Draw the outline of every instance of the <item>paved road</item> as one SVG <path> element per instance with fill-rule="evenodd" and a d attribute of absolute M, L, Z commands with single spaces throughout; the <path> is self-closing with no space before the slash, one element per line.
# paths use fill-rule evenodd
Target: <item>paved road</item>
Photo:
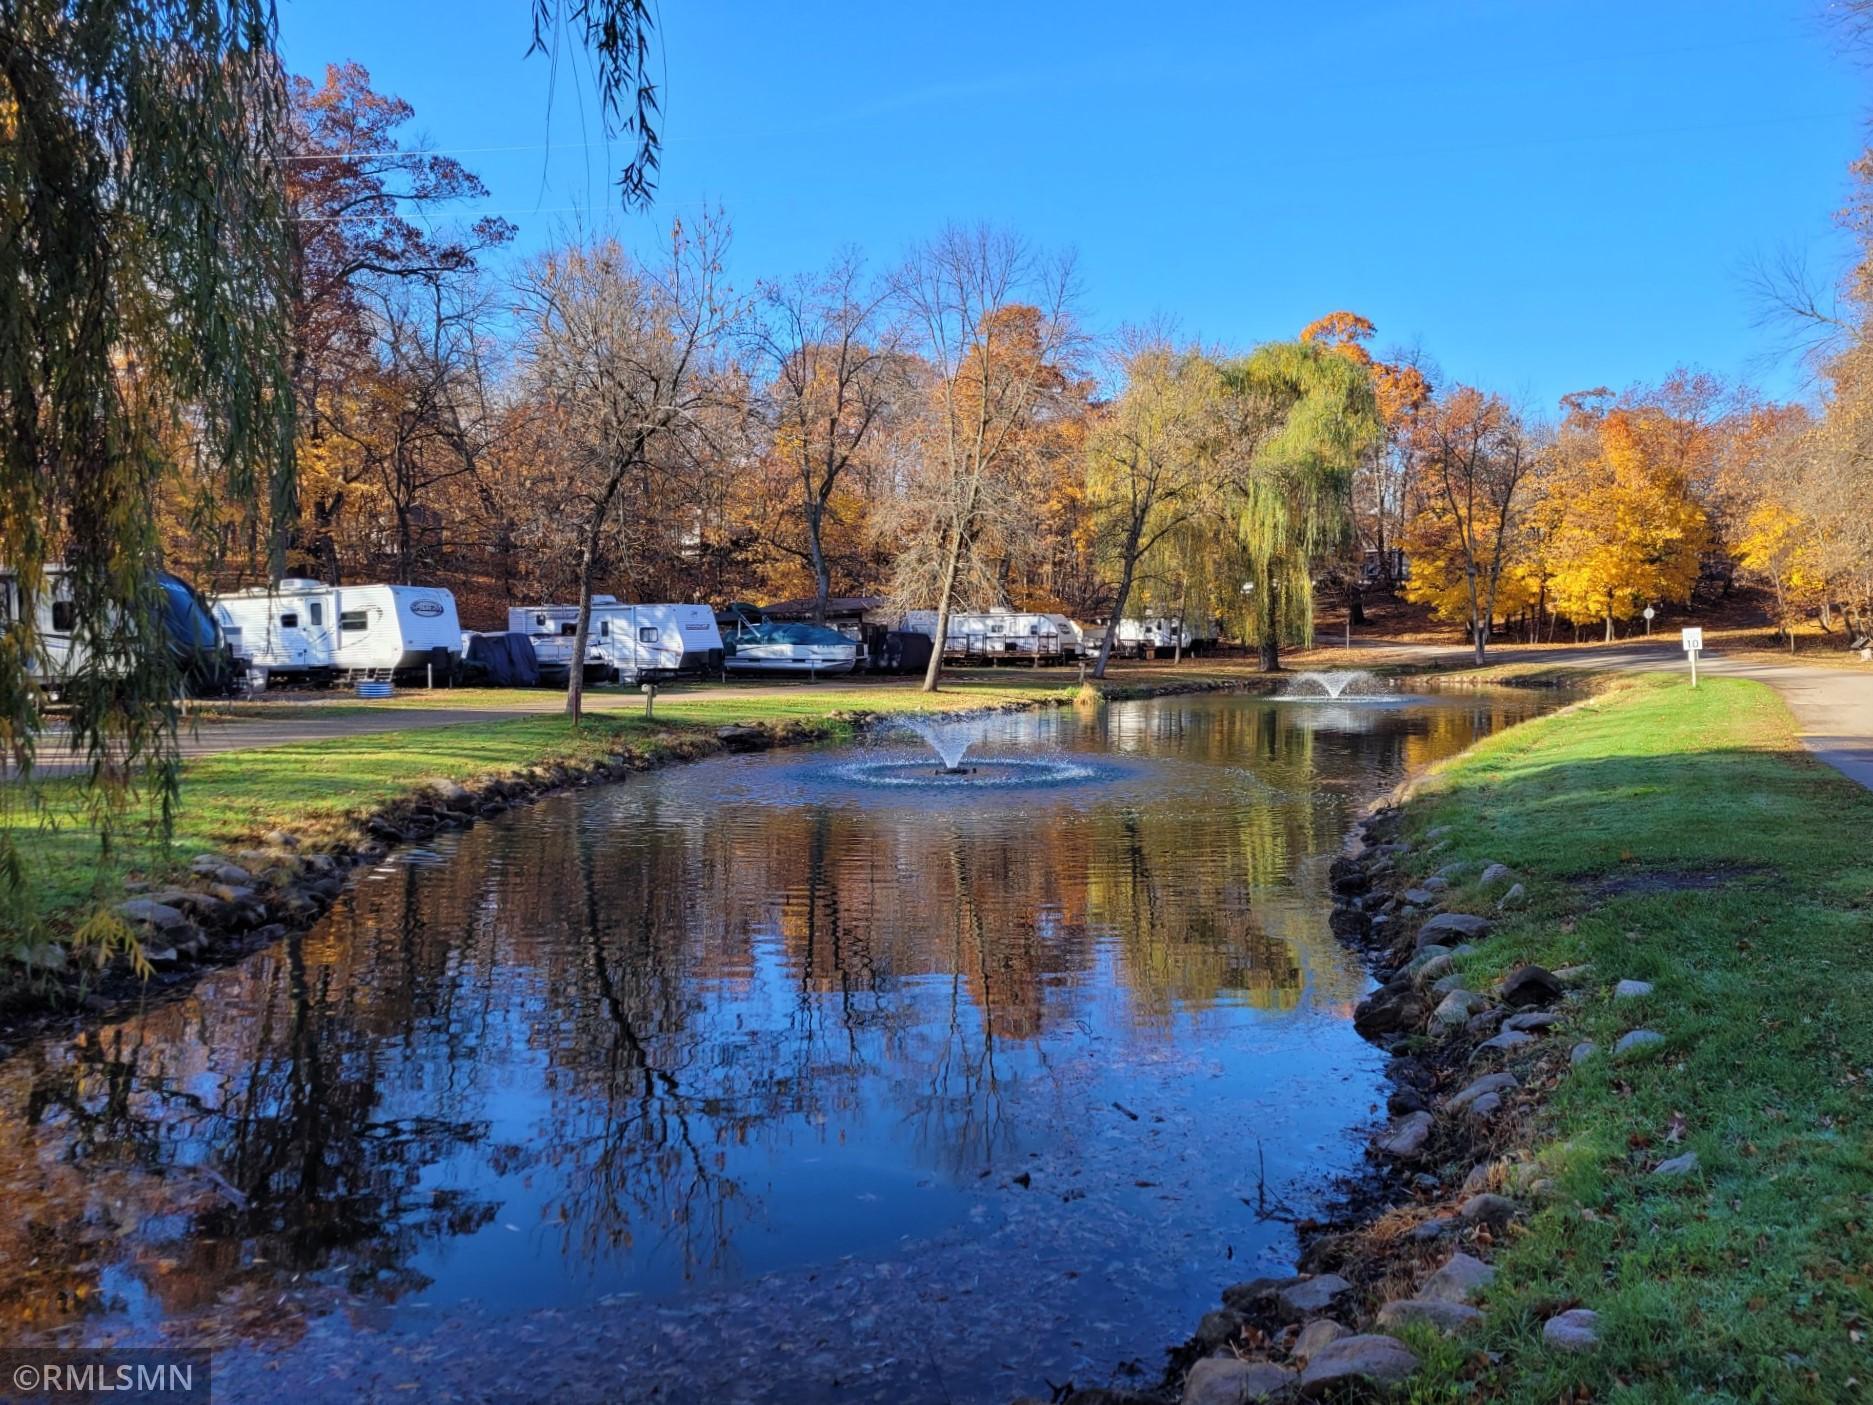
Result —
<path fill-rule="evenodd" d="M 1776 687 L 1795 716 L 1803 743 L 1820 759 L 1866 787 L 1873 790 L 1873 670 L 1770 662 L 1752 658 L 1732 658 L 1717 650 L 1700 655 L 1699 676 L 1743 677 Z M 1501 651 L 1491 661 L 1633 671 L 1670 671 L 1688 675 L 1687 659 L 1675 638 L 1658 642 Z M 1438 656 L 1467 657 L 1469 651 L 1423 646 Z"/>

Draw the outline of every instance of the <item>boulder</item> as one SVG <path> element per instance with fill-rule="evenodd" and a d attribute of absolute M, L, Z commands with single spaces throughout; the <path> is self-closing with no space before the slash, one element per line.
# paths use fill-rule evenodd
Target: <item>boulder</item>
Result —
<path fill-rule="evenodd" d="M 1618 1056 L 1664 1042 L 1664 1036 L 1656 1031 L 1641 1028 L 1630 1031 L 1619 1038 L 1615 1043 L 1613 1052 Z"/>
<path fill-rule="evenodd" d="M 1590 1040 L 1584 1040 L 1575 1044 L 1570 1051 L 1569 1056 L 1570 1065 L 1579 1065 L 1593 1056 L 1598 1050 L 1597 1044 Z"/>
<path fill-rule="evenodd" d="M 1537 965 L 1530 964 L 1517 968 L 1504 979 L 1501 994 L 1505 1003 L 1520 1007 L 1548 1005 L 1559 999 L 1563 991 L 1562 984 L 1552 973 Z"/>
<path fill-rule="evenodd" d="M 1416 1157 L 1427 1143 L 1433 1126 L 1433 1120 L 1430 1113 L 1419 1111 L 1400 1119 L 1376 1145 L 1381 1153 L 1397 1159 L 1406 1160 Z"/>
<path fill-rule="evenodd" d="M 1479 1097 L 1467 1107 L 1467 1115 L 1476 1121 L 1483 1121 L 1495 1115 L 1502 1107 L 1502 1098 L 1500 1094 L 1492 1092 Z"/>
<path fill-rule="evenodd" d="M 1482 871 L 1477 881 L 1479 886 L 1486 888 L 1511 880 L 1513 876 L 1511 871 L 1507 866 L 1500 863 L 1490 863 Z"/>
<path fill-rule="evenodd" d="M 1463 1025 L 1466 1032 L 1471 1038 L 1485 1038 L 1495 1032 L 1504 1019 L 1505 1012 L 1501 1007 L 1493 1005 L 1476 1013 Z"/>
<path fill-rule="evenodd" d="M 1302 1396 L 1313 1398 L 1336 1393 L 1343 1387 L 1359 1383 L 1393 1385 L 1403 1382 L 1419 1368 L 1419 1357 L 1395 1337 L 1375 1334 L 1361 1334 L 1340 1338 L 1321 1349 L 1307 1363 L 1300 1380 Z"/>
<path fill-rule="evenodd" d="M 1485 1225 L 1494 1230 L 1500 1231 L 1513 1219 L 1517 1211 L 1515 1202 L 1503 1196 L 1487 1192 L 1474 1195 L 1464 1201 L 1459 1210 L 1459 1218 L 1467 1223 Z"/>
<path fill-rule="evenodd" d="M 280 829 L 276 829 L 268 832 L 262 836 L 262 842 L 270 847 L 290 849 L 297 847 L 300 841 L 296 835 Z"/>
<path fill-rule="evenodd" d="M 1519 1084 L 1514 1075 L 1506 1072 L 1499 1072 L 1480 1076 L 1446 1101 L 1446 1107 L 1453 1110 L 1464 1107 L 1486 1094 L 1497 1093 L 1516 1088 Z"/>
<path fill-rule="evenodd" d="M 1233 1341 L 1240 1333 L 1246 1321 L 1241 1313 L 1225 1308 L 1211 1311 L 1201 1318 L 1194 1334 L 1196 1339 L 1204 1350 L 1212 1351 Z"/>
<path fill-rule="evenodd" d="M 1421 1242 L 1433 1241 L 1455 1232 L 1460 1226 L 1460 1222 L 1453 1216 L 1435 1216 L 1421 1222 L 1410 1230 L 1407 1236 L 1410 1240 Z"/>
<path fill-rule="evenodd" d="M 1376 1316 L 1377 1325 L 1387 1328 L 1398 1328 L 1414 1322 L 1427 1322 L 1446 1334 L 1460 1332 L 1481 1323 L 1482 1312 L 1466 1304 L 1440 1299 L 1405 1299 L 1385 1303 Z"/>
<path fill-rule="evenodd" d="M 1427 1277 L 1420 1287 L 1419 1297 L 1469 1303 L 1477 1292 L 1492 1283 L 1496 1272 L 1488 1265 L 1469 1255 L 1459 1252 L 1453 1254 L 1446 1263 Z"/>
<path fill-rule="evenodd" d="M 1240 1312 L 1245 1312 L 1261 1304 L 1272 1301 L 1277 1291 L 1300 1281 L 1299 1274 L 1281 1277 L 1260 1277 L 1227 1286 L 1221 1294 L 1224 1306 Z"/>
<path fill-rule="evenodd" d="M 1395 980 L 1359 1003 L 1354 1012 L 1355 1030 L 1364 1037 L 1371 1038 L 1414 1030 L 1422 1020 L 1424 1013 L 1424 1001 L 1415 987 L 1407 980 Z"/>
<path fill-rule="evenodd" d="M 128 922 L 140 925 L 159 931 L 171 930 L 183 926 L 187 920 L 185 914 L 176 907 L 147 898 L 133 898 L 119 905 L 117 909 L 118 915 Z"/>
<path fill-rule="evenodd" d="M 1454 959 L 1446 949 L 1433 945 L 1422 950 L 1417 958 L 1404 969 L 1413 983 L 1421 987 L 1431 984 L 1452 972 Z M 1422 959 L 1426 953 L 1433 953 L 1428 960 Z"/>
<path fill-rule="evenodd" d="M 66 960 L 66 949 L 57 942 L 42 941 L 14 951 L 12 955 L 14 960 L 31 969 L 45 971 L 57 971 L 64 967 Z"/>
<path fill-rule="evenodd" d="M 1698 1169 L 1699 1161 L 1697 1154 L 1692 1151 L 1661 1162 L 1653 1170 L 1651 1174 L 1656 1177 L 1679 1178 L 1689 1175 Z"/>
<path fill-rule="evenodd" d="M 1655 991 L 1652 982 L 1633 979 L 1622 979 L 1614 986 L 1613 997 L 1617 1000 L 1639 999 L 1649 996 Z"/>
<path fill-rule="evenodd" d="M 1334 1320 L 1322 1318 L 1309 1321 L 1302 1326 L 1291 1348 L 1291 1353 L 1295 1359 L 1304 1363 L 1326 1346 L 1350 1334 L 1348 1329 Z"/>
<path fill-rule="evenodd" d="M 1449 881 L 1441 876 L 1433 875 L 1420 881 L 1417 886 L 1423 890 L 1435 894 L 1447 890 L 1449 886 Z"/>
<path fill-rule="evenodd" d="M 1522 907 L 1526 900 L 1526 891 L 1523 883 L 1517 882 L 1512 884 L 1497 902 L 1498 911 L 1506 911 Z"/>
<path fill-rule="evenodd" d="M 1586 984 L 1593 976 L 1593 966 L 1589 963 L 1579 963 L 1556 969 L 1553 973 L 1563 986 L 1571 989 Z"/>
<path fill-rule="evenodd" d="M 1282 1398 L 1296 1385 L 1297 1375 L 1288 1368 L 1269 1362 L 1255 1362 L 1223 1357 L 1213 1357 L 1196 1362 L 1186 1376 L 1181 1400 L 1183 1405 L 1241 1405 Z"/>
<path fill-rule="evenodd" d="M 1417 943 L 1420 947 L 1433 943 L 1450 945 L 1446 938 L 1461 940 L 1478 940 L 1488 935 L 1490 923 L 1482 917 L 1463 913 L 1441 913 L 1427 920 L 1419 929 Z"/>
<path fill-rule="evenodd" d="M 1472 1057 L 1488 1051 L 1507 1053 L 1535 1042 L 1535 1036 L 1524 1031 L 1511 1030 L 1500 1033 L 1478 1045 Z"/>
<path fill-rule="evenodd" d="M 1435 892 L 1419 887 L 1413 887 L 1405 890 L 1403 896 L 1405 903 L 1414 906 L 1431 906 L 1436 900 Z"/>
<path fill-rule="evenodd" d="M 764 748 L 768 743 L 768 733 L 760 727 L 736 724 L 720 727 L 716 730 L 716 737 L 730 751 L 744 751 Z"/>
<path fill-rule="evenodd" d="M 1286 1312 L 1297 1318 L 1328 1310 L 1339 1297 L 1350 1290 L 1352 1285 L 1344 1278 L 1334 1274 L 1322 1274 L 1302 1278 L 1276 1291 L 1275 1299 Z"/>
<path fill-rule="evenodd" d="M 1543 1326 L 1543 1340 L 1546 1345 L 1557 1350 L 1576 1353 L 1590 1350 L 1598 1345 L 1597 1313 L 1590 1309 L 1574 1308 L 1563 1312 L 1549 1319 Z"/>
<path fill-rule="evenodd" d="M 1551 1011 L 1526 1011 L 1510 1016 L 1504 1020 L 1502 1027 L 1505 1031 L 1525 1031 L 1532 1032 L 1548 1029 L 1560 1023 L 1563 1016 Z"/>
<path fill-rule="evenodd" d="M 1446 1029 L 1454 1029 L 1464 1026 L 1470 1017 L 1489 1003 L 1486 997 L 1477 992 L 1459 989 L 1449 992 L 1432 1012 L 1432 1023 Z"/>

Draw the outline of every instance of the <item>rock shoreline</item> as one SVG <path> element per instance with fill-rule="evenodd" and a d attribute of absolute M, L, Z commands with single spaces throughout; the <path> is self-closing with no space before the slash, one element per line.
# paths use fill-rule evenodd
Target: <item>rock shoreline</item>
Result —
<path fill-rule="evenodd" d="M 626 746 L 593 764 L 544 763 L 507 776 L 460 782 L 444 779 L 415 782 L 407 795 L 353 819 L 351 836 L 313 849 L 287 829 L 270 831 L 251 845 L 226 854 L 200 854 L 174 882 L 127 881 L 117 912 L 138 936 L 151 967 L 145 978 L 120 955 L 101 970 L 75 971 L 60 944 L 46 943 L 13 961 L 14 983 L 0 999 L 0 1056 L 56 1028 L 75 1027 L 128 1014 L 149 1002 L 182 994 L 204 973 L 232 964 L 266 945 L 310 929 L 338 898 L 357 869 L 380 861 L 401 845 L 416 844 L 566 790 L 619 782 L 645 772 L 726 753 L 762 751 L 829 740 L 847 727 L 860 736 L 887 728 L 908 715 L 946 721 L 1074 706 L 1079 699 L 1065 694 L 922 715 L 845 709 L 820 720 L 725 725 L 708 735 L 675 738 L 648 752 Z M 1258 679 L 1209 679 L 1118 686 L 1100 691 L 1100 703 L 1208 692 L 1262 691 L 1268 684 Z"/>

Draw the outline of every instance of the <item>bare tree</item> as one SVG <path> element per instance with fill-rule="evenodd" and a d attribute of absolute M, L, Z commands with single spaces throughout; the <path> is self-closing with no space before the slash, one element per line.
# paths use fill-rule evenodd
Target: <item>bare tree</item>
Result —
<path fill-rule="evenodd" d="M 1466 586 L 1475 662 L 1483 665 L 1502 573 L 1518 523 L 1517 495 L 1529 473 L 1533 457 L 1530 441 L 1520 417 L 1498 396 L 1460 385 L 1425 410 L 1416 421 L 1418 463 L 1425 489 L 1447 514 L 1458 544 L 1457 555 Z"/>
<path fill-rule="evenodd" d="M 1087 442 L 1087 486 L 1096 550 L 1116 566 L 1118 575 L 1110 610 L 1111 626 L 1106 630 L 1094 669 L 1095 677 L 1105 677 L 1118 622 L 1123 619 L 1141 566 L 1165 540 L 1199 513 L 1204 483 L 1205 433 L 1219 387 L 1215 364 L 1194 347 L 1179 351 L 1160 333 L 1129 331 L 1122 333 L 1117 353 L 1126 380 L 1121 392 Z"/>
<path fill-rule="evenodd" d="M 901 376 L 903 329 L 889 314 L 890 285 L 866 281 L 862 257 L 849 251 L 823 273 L 766 286 L 754 341 L 770 377 L 764 396 L 775 456 L 787 465 L 798 486 L 797 504 L 804 533 L 803 548 L 776 539 L 779 550 L 803 554 L 815 580 L 814 621 L 823 624 L 832 581 L 825 534 L 834 510 L 835 494 L 852 472 L 865 468 L 864 453 L 889 409 Z"/>
<path fill-rule="evenodd" d="M 656 268 L 640 263 L 614 239 L 583 240 L 535 259 L 517 282 L 524 384 L 555 425 L 573 481 L 581 544 L 578 568 L 579 607 L 565 709 L 575 725 L 580 720 L 592 591 L 608 523 L 631 476 L 662 471 L 695 452 L 689 440 L 708 431 L 727 341 L 739 332 L 747 305 L 728 289 L 721 269 L 729 232 L 718 217 L 705 217 L 693 232 L 678 224 Z"/>
<path fill-rule="evenodd" d="M 896 280 L 901 303 L 913 324 L 929 374 L 922 461 L 906 488 L 907 527 L 893 588 L 900 601 L 935 601 L 935 638 L 922 689 L 937 690 L 950 613 L 966 580 L 973 588 L 992 590 L 997 547 L 1006 547 L 1018 532 L 1027 439 L 1071 385 L 1066 371 L 1078 346 L 1070 313 L 1075 284 L 1071 258 L 1043 256 L 1014 235 L 985 226 L 952 227 L 913 251 Z"/>

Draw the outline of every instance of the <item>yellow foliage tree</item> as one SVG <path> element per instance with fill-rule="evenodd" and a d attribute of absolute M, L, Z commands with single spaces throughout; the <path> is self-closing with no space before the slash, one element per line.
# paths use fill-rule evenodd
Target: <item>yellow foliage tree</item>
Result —
<path fill-rule="evenodd" d="M 1575 399 L 1536 513 L 1553 608 L 1571 620 L 1604 619 L 1607 640 L 1613 639 L 1616 621 L 1633 618 L 1651 601 L 1688 601 L 1709 532 L 1705 509 L 1694 497 L 1683 457 L 1666 451 L 1668 427 L 1653 423 L 1663 412 L 1646 407 L 1602 409 L 1588 400 Z"/>

